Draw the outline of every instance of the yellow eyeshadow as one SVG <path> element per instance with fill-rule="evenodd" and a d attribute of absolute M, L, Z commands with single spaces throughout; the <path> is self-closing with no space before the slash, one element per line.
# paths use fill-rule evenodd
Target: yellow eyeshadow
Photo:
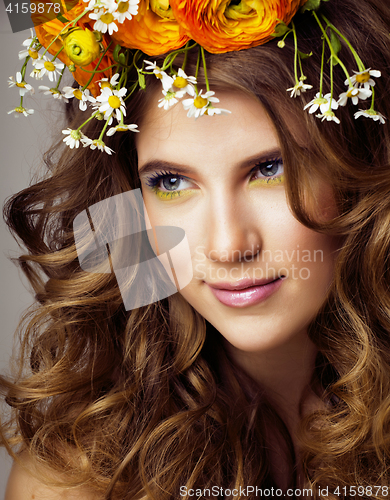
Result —
<path fill-rule="evenodd" d="M 164 191 L 160 190 L 156 187 L 152 190 L 156 192 L 155 193 L 157 197 L 164 201 L 169 201 L 171 200 L 185 197 L 193 192 L 195 190 L 187 190 L 189 189 L 174 191 Z"/>
<path fill-rule="evenodd" d="M 249 183 L 250 187 L 261 186 L 269 187 L 278 186 L 283 184 L 285 179 L 283 174 L 282 176 L 277 177 L 263 178 L 259 178 L 254 180 Z"/>

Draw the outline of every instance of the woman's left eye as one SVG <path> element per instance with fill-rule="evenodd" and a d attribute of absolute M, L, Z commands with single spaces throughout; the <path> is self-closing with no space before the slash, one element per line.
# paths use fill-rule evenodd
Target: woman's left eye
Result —
<path fill-rule="evenodd" d="M 264 181 L 266 183 L 270 183 L 276 181 L 281 182 L 284 173 L 283 162 L 281 158 L 277 159 L 264 162 L 258 164 L 252 169 L 251 174 L 251 181 L 260 180 Z"/>

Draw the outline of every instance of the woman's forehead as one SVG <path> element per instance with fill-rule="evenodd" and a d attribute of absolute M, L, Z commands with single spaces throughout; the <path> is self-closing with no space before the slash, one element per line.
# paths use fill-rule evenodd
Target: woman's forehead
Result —
<path fill-rule="evenodd" d="M 266 151 L 279 149 L 279 142 L 275 128 L 264 108 L 256 99 L 241 93 L 233 92 L 219 92 L 220 102 L 218 106 L 232 113 L 212 116 L 202 116 L 198 118 L 188 118 L 185 110 L 180 106 L 173 106 L 168 112 L 154 106 L 149 108 L 142 121 L 140 132 L 136 138 L 136 142 L 140 168 L 144 163 L 154 159 L 171 161 L 178 163 L 211 165 L 223 161 L 238 162 L 242 159 L 261 154 Z"/>

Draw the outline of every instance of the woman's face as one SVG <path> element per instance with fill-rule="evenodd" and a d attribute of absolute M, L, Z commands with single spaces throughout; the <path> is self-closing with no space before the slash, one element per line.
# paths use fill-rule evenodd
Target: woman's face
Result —
<path fill-rule="evenodd" d="M 306 337 L 306 328 L 323 303 L 332 279 L 337 242 L 332 237 L 315 232 L 305 227 L 294 218 L 287 204 L 283 176 L 283 166 L 278 139 L 273 124 L 260 103 L 249 97 L 238 93 L 221 92 L 221 107 L 231 110 L 231 114 L 190 119 L 179 104 L 166 112 L 156 106 L 147 111 L 137 138 L 140 177 L 145 205 L 153 226 L 177 226 L 185 230 L 190 247 L 194 274 L 191 283 L 180 291 L 184 298 L 226 338 L 234 347 L 247 352 L 263 352 L 288 343 L 297 336 Z M 334 211 L 331 193 L 324 185 L 321 191 L 322 213 L 329 217 Z"/>

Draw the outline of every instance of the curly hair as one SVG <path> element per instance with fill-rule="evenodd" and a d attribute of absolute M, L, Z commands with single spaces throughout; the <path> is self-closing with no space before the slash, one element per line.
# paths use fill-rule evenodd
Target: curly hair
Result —
<path fill-rule="evenodd" d="M 79 213 L 103 199 L 140 187 L 137 171 L 137 155 L 133 134 L 114 135 L 110 144 L 117 154 L 113 157 L 84 149 L 68 150 L 59 142 L 46 155 L 47 176 L 10 199 L 4 208 L 5 220 L 28 251 L 17 260 L 35 290 L 37 305 L 26 314 L 20 328 L 22 335 L 19 371 L 12 380 L 0 377 L 0 386 L 13 413 L 1 426 L 2 443 L 10 450 L 28 449 L 32 457 L 53 471 L 66 474 L 66 487 L 87 485 L 108 499 L 171 500 L 181 497 L 180 487 L 210 489 L 216 484 L 231 490 L 251 484 L 269 488 L 275 486 L 267 449 L 267 435 L 278 434 L 290 466 L 289 485 L 296 484 L 296 465 L 299 460 L 314 497 L 319 497 L 318 486 L 328 485 L 330 500 L 332 487 L 389 485 L 390 430 L 390 125 L 354 118 L 352 110 L 344 108 L 341 124 L 325 124 L 303 111 L 306 94 L 291 100 L 286 90 L 293 80 L 294 42 L 288 39 L 282 50 L 275 41 L 251 49 L 206 57 L 210 83 L 214 88 L 233 89 L 255 96 L 265 108 L 277 130 L 286 169 L 286 192 L 292 212 L 301 223 L 317 231 L 339 236 L 342 242 L 332 287 L 323 307 L 310 326 L 308 334 L 319 350 L 312 385 L 320 383 L 326 406 L 302 418 L 299 433 L 300 454 L 295 456 L 292 440 L 280 415 L 254 381 L 234 364 L 222 346 L 219 333 L 178 294 L 139 309 L 125 311 L 114 275 L 87 273 L 80 268 L 73 236 L 73 221 Z M 351 41 L 368 67 L 380 68 L 383 77 L 377 81 L 376 110 L 390 118 L 390 6 L 381 0 L 333 0 L 322 5 L 322 12 Z M 301 52 L 312 53 L 304 69 L 309 82 L 317 81 L 321 66 L 321 31 L 308 13 L 295 16 Z M 330 221 L 320 220 L 315 187 L 319 177 L 332 186 L 339 215 Z M 145 91 L 139 92 L 128 103 L 127 112 L 132 122 L 140 122 L 154 95 L 154 76 Z M 334 68 L 335 93 L 344 91 L 344 73 Z M 343 46 L 343 57 L 348 67 L 354 67 L 354 59 Z M 76 108 L 68 104 L 69 123 L 79 118 Z M 296 139 L 298 128 L 308 135 L 304 147 Z M 88 137 L 97 133 L 97 123 L 88 123 Z M 197 63 L 190 55 L 187 68 Z"/>

